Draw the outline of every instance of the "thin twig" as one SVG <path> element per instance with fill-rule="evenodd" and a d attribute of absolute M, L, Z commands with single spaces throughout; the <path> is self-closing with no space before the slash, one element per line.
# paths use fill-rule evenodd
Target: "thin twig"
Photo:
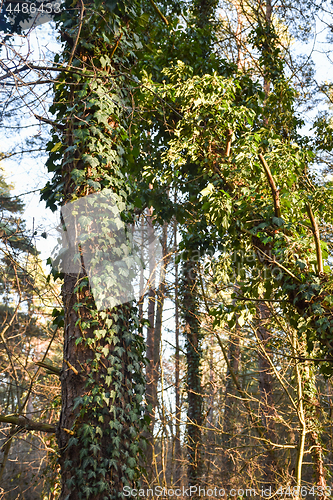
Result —
<path fill-rule="evenodd" d="M 71 64 L 73 59 L 78 43 L 82 27 L 83 21 L 84 10 L 84 5 L 83 0 L 81 0 L 81 6 L 80 19 L 78 31 L 76 37 L 73 48 L 72 49 L 69 60 L 68 65 L 69 67 Z"/>
<path fill-rule="evenodd" d="M 55 122 L 51 120 L 41 116 L 37 114 L 34 114 L 35 118 L 50 125 L 52 125 L 52 127 L 57 128 L 61 130 L 64 130 L 65 128 L 65 126 L 61 124 Z"/>

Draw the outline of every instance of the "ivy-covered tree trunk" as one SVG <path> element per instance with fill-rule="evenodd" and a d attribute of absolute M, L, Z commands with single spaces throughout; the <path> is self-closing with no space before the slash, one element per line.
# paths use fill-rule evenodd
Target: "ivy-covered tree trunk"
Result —
<path fill-rule="evenodd" d="M 111 298 L 122 294 L 122 282 L 114 277 L 114 255 L 121 260 L 126 249 L 117 244 L 117 226 L 125 216 L 131 222 L 129 201 L 130 181 L 126 175 L 123 157 L 123 143 L 126 138 L 125 110 L 128 105 L 125 84 L 115 69 L 120 64 L 128 64 L 120 42 L 124 41 L 126 53 L 128 47 L 136 48 L 128 28 L 131 17 L 135 19 L 134 5 L 129 9 L 119 4 L 118 15 L 111 13 L 106 5 L 78 2 L 74 11 L 68 1 L 68 10 L 61 16 L 61 31 L 65 46 L 63 56 L 55 61 L 63 63 L 65 68 L 55 84 L 55 98 L 52 110 L 55 114 L 57 122 L 54 128 L 48 165 L 54 176 L 44 189 L 43 197 L 52 209 L 58 204 L 66 205 L 91 195 L 86 205 L 77 205 L 75 227 L 72 219 L 66 227 L 69 240 L 76 230 L 84 235 L 85 240 L 73 249 L 75 256 L 70 256 L 69 269 L 65 265 L 63 290 L 64 312 L 64 361 L 61 375 L 62 393 L 61 416 L 57 432 L 62 479 L 61 500 L 92 499 L 96 500 L 122 498 L 124 486 L 133 486 L 139 475 L 138 463 L 139 441 L 143 425 L 142 397 L 144 390 L 144 349 L 137 312 L 128 301 Z M 110 221 L 109 207 L 114 213 L 123 214 L 117 221 Z M 125 280 L 130 281 L 130 269 L 124 265 Z M 76 258 L 80 271 L 74 272 L 71 267 Z M 93 197 L 100 192 L 102 197 Z M 96 221 L 97 213 L 101 220 Z M 87 250 L 90 257 L 87 262 Z"/>
<path fill-rule="evenodd" d="M 62 409 L 57 434 L 60 451 L 60 462 L 62 474 L 62 490 L 61 499 L 79 499 L 84 498 L 105 499 L 122 497 L 123 487 L 131 484 L 136 475 L 136 465 L 138 449 L 138 435 L 137 422 L 140 415 L 138 408 L 138 400 L 143 389 L 142 376 L 133 377 L 132 363 L 138 353 L 133 349 L 134 342 L 129 343 L 127 337 L 133 329 L 133 312 L 128 304 L 118 308 L 108 314 L 105 323 L 100 320 L 100 327 L 93 326 L 84 330 L 85 341 L 82 340 L 82 322 L 94 324 L 92 310 L 85 306 L 75 311 L 78 299 L 84 301 L 91 296 L 86 286 L 80 294 L 74 293 L 77 286 L 77 279 L 66 275 L 63 290 L 65 311 L 64 364 L 61 376 L 62 392 Z M 117 336 L 112 336 L 112 327 L 103 338 L 96 341 L 96 336 L 103 331 L 107 322 L 113 322 L 113 329 L 119 332 Z M 114 314 L 119 317 L 114 321 Z M 141 389 L 137 384 L 141 382 Z"/>

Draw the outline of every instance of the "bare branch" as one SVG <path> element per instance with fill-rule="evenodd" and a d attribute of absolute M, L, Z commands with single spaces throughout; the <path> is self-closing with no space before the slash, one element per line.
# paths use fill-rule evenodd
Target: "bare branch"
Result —
<path fill-rule="evenodd" d="M 45 423 L 31 421 L 31 420 L 24 416 L 10 416 L 0 415 L 0 422 L 8 423 L 16 425 L 23 428 L 27 430 L 33 430 L 45 432 L 50 433 L 55 433 L 57 428 L 53 425 Z"/>

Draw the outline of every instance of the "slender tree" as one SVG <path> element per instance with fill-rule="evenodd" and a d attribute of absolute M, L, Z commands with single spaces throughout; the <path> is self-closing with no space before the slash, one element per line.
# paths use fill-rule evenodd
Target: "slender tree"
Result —
<path fill-rule="evenodd" d="M 182 290 L 182 310 L 186 347 L 187 369 L 187 396 L 188 400 L 187 423 L 187 433 L 189 462 L 188 473 L 188 480 L 190 485 L 196 484 L 200 478 L 202 471 L 201 429 L 202 421 L 202 399 L 201 376 L 201 368 L 200 364 L 201 358 L 201 341 L 200 323 L 198 315 L 198 300 L 197 289 L 198 285 L 197 268 L 197 263 L 190 259 L 183 263 Z"/>

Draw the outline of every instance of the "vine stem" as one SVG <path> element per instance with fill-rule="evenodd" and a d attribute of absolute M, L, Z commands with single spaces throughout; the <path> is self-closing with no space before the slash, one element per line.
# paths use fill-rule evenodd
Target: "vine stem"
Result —
<path fill-rule="evenodd" d="M 319 229 L 317 223 L 315 219 L 310 205 L 306 203 L 306 208 L 309 218 L 311 222 L 312 230 L 314 236 L 315 242 L 317 261 L 319 275 L 324 274 L 323 263 L 321 246 L 320 242 L 320 238 Z"/>
<path fill-rule="evenodd" d="M 123 35 L 123 31 L 118 38 L 112 50 L 110 58 L 112 59 L 114 55 L 114 54 L 118 47 L 120 42 Z"/>
<path fill-rule="evenodd" d="M 279 195 L 279 191 L 277 188 L 269 167 L 263 155 L 261 153 L 258 155 L 261 163 L 265 171 L 268 181 L 270 185 L 273 198 L 275 215 L 278 218 L 282 217 L 281 216 L 281 209 Z"/>
<path fill-rule="evenodd" d="M 149 0 L 154 9 L 158 15 L 167 26 L 169 25 L 168 21 L 164 15 L 162 13 L 155 3 L 154 0 Z"/>

